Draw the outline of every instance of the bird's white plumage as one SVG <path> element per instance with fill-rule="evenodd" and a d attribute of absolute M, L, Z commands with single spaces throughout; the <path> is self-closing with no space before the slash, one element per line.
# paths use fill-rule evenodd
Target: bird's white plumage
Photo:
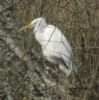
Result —
<path fill-rule="evenodd" d="M 34 20 L 33 20 L 32 24 L 35 24 L 34 33 L 37 40 L 40 44 L 42 48 L 43 54 L 45 56 L 47 60 L 53 63 L 54 63 L 58 64 L 60 69 L 65 73 L 67 74 L 67 76 L 73 71 L 77 72 L 77 69 L 74 63 L 73 62 L 73 54 L 72 49 L 69 43 L 66 38 L 58 28 L 53 25 L 48 25 L 45 20 L 44 18 L 38 18 Z"/>

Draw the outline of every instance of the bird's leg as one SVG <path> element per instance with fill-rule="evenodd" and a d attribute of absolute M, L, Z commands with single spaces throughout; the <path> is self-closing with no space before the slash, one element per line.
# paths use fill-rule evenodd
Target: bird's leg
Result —
<path fill-rule="evenodd" d="M 67 80 L 69 76 L 71 72 L 72 71 L 68 69 L 67 75 L 66 78 Z"/>
<path fill-rule="evenodd" d="M 62 65 L 59 65 L 60 70 L 64 72 L 66 75 L 66 83 L 68 87 L 72 87 L 72 86 L 67 80 L 67 79 L 71 72 L 71 70 L 66 69 L 66 67 L 65 66 L 61 64 Z"/>
<path fill-rule="evenodd" d="M 67 80 L 72 71 L 72 63 L 70 63 L 70 68 L 67 69 L 67 74 L 66 78 Z"/>
<path fill-rule="evenodd" d="M 59 67 L 61 71 L 63 71 L 67 76 L 68 70 L 69 69 L 65 69 L 67 68 L 62 64 L 60 64 Z"/>
<path fill-rule="evenodd" d="M 70 63 L 70 66 L 68 70 L 67 77 L 68 78 L 70 76 L 69 80 L 72 85 L 74 86 L 76 81 L 73 69 L 72 63 Z"/>
<path fill-rule="evenodd" d="M 60 64 L 59 66 L 60 70 L 64 72 L 66 75 L 66 79 L 67 79 L 71 72 L 71 70 L 66 68 L 63 64 Z"/>

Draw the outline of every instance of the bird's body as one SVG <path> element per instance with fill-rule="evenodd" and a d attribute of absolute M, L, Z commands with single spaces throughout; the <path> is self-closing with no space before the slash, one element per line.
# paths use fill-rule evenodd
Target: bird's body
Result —
<path fill-rule="evenodd" d="M 71 46 L 64 35 L 62 33 L 58 28 L 53 25 L 48 25 L 45 20 L 44 18 L 38 18 L 34 20 L 33 20 L 31 24 L 35 24 L 34 31 L 35 36 L 37 41 L 38 41 L 42 48 L 43 54 L 47 60 L 51 62 L 59 65 L 59 67 L 67 76 L 68 77 L 71 72 L 73 72 L 77 73 L 77 69 L 74 63 L 73 58 L 73 54 Z"/>

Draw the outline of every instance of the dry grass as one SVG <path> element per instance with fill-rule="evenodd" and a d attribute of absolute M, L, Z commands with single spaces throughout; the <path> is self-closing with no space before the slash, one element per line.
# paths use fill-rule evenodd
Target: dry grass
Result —
<path fill-rule="evenodd" d="M 64 1 L 58 0 L 5 0 L 1 0 L 0 3 L 1 7 L 0 8 L 0 22 L 0 30 L 6 31 L 4 35 L 0 36 L 0 100 L 5 100 L 6 98 L 9 100 L 33 100 L 47 100 L 99 100 L 99 71 L 98 73 L 99 67 L 99 1 L 97 0 L 62 0 Z M 83 86 L 83 88 L 82 89 L 79 83 L 79 80 L 76 80 L 76 83 L 79 84 L 79 87 L 71 89 L 67 89 L 66 85 L 66 81 L 63 73 L 59 71 L 57 65 L 50 64 L 50 63 L 44 60 L 42 54 L 40 46 L 36 41 L 33 35 L 31 34 L 32 30 L 28 30 L 22 33 L 18 33 L 17 30 L 18 29 L 22 26 L 28 23 L 35 18 L 42 16 L 46 18 L 47 22 L 55 25 L 64 33 L 68 40 L 71 44 L 72 45 L 75 57 L 75 61 L 78 66 L 79 72 L 79 76 Z M 27 64 L 27 63 L 23 58 L 18 56 L 10 47 L 4 40 L 4 36 L 5 38 L 10 37 L 15 42 L 15 46 L 20 48 L 24 53 L 24 54 L 29 56 L 33 64 L 32 66 Z M 48 79 L 56 84 L 55 86 L 49 86 L 45 84 L 44 78 Z"/>

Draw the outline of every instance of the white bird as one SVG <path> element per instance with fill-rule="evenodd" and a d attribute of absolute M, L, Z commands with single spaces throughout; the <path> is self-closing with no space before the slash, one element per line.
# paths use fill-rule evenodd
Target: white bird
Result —
<path fill-rule="evenodd" d="M 31 23 L 22 28 L 21 28 L 20 32 L 21 31 L 27 28 L 33 28 L 34 26 L 34 32 L 36 39 L 39 43 L 41 46 L 43 54 L 47 60 L 55 64 L 58 64 L 61 71 L 62 71 L 66 74 L 67 78 L 73 71 L 73 73 L 77 73 L 77 67 L 76 67 L 74 62 L 72 49 L 71 46 L 64 35 L 58 28 L 53 25 L 48 25 L 44 18 L 41 17 L 39 18 L 34 19 Z"/>

